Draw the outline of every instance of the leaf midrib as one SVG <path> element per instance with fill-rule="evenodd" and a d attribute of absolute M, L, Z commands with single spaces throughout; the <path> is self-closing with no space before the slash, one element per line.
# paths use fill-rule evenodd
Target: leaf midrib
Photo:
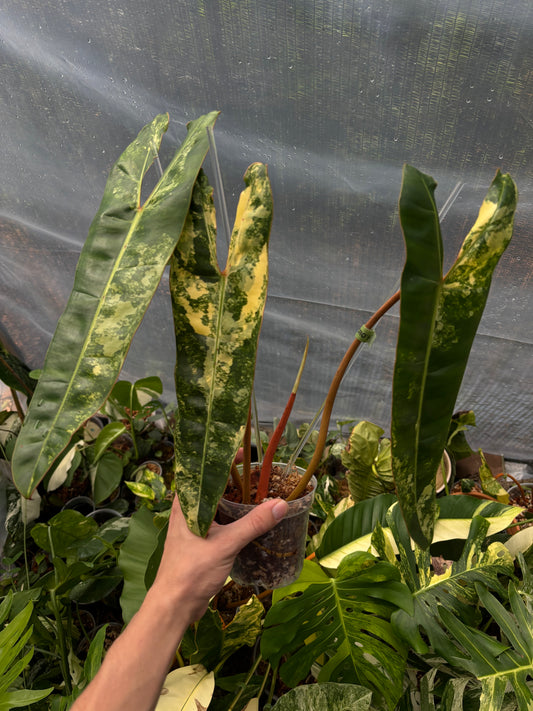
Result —
<path fill-rule="evenodd" d="M 137 186 L 137 205 L 135 214 L 121 248 L 114 263 L 112 271 L 100 298 L 89 329 L 85 338 L 66 390 L 64 395 L 53 419 L 47 434 L 41 443 L 39 458 L 36 463 L 36 468 L 47 443 L 48 442 L 61 415 L 65 404 L 72 390 L 76 375 L 79 371 L 85 352 L 95 330 L 95 326 L 104 304 L 111 285 L 118 270 L 127 247 L 130 242 L 132 233 L 139 222 L 143 214 L 143 206 L 140 205 L 140 200 L 142 181 L 147 170 L 147 164 L 151 154 L 147 151 L 142 169 L 141 176 Z M 146 202 L 154 197 L 159 190 L 162 181 L 160 180 L 149 197 Z"/>

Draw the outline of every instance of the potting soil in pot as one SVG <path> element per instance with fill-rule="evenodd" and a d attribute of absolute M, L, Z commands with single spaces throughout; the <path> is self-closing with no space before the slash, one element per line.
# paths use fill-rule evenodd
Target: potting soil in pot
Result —
<path fill-rule="evenodd" d="M 267 589 L 271 589 L 288 585 L 296 580 L 303 566 L 308 523 L 309 510 L 313 501 L 317 481 L 313 478 L 304 495 L 300 498 L 289 502 L 289 511 L 286 517 L 270 531 L 253 541 L 242 550 L 236 560 L 230 575 L 240 585 L 252 585 Z M 218 507 L 220 523 L 229 523 L 240 518 L 250 511 L 254 505 L 241 503 L 239 490 L 231 483 Z M 294 489 L 303 473 L 301 469 L 295 468 L 288 477 L 284 477 L 284 465 L 274 464 L 267 498 L 287 497 Z M 251 498 L 253 502 L 259 476 L 259 466 L 253 466 L 252 473 Z"/>

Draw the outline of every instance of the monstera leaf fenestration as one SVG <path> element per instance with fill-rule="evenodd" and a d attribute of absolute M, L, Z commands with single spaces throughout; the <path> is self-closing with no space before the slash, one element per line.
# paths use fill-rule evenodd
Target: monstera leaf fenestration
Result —
<path fill-rule="evenodd" d="M 484 586 L 478 583 L 476 589 L 481 602 L 496 624 L 500 627 L 503 639 L 500 641 L 479 630 L 466 625 L 448 610 L 441 608 L 440 613 L 443 622 L 455 643 L 454 653 L 447 656 L 447 661 L 472 674 L 482 686 L 479 708 L 485 711 L 498 711 L 503 708 L 505 694 L 509 684 L 515 695 L 519 711 L 531 711 L 533 707 L 533 599 L 528 593 L 518 592 L 512 581 L 509 585 L 509 596 L 510 610 L 506 609 Z"/>
<path fill-rule="evenodd" d="M 177 402 L 175 436 L 176 476 L 177 488 L 182 508 L 190 529 L 201 536 L 207 533 L 226 485 L 231 464 L 242 437 L 242 429 L 246 422 L 254 376 L 257 345 L 266 297 L 268 270 L 268 243 L 272 218 L 272 197 L 266 166 L 257 162 L 249 167 L 244 177 L 246 188 L 240 196 L 225 269 L 220 271 L 217 261 L 215 212 L 211 187 L 202 172 L 194 188 L 190 211 L 182 234 L 172 258 L 170 280 L 177 353 L 175 374 Z"/>
<path fill-rule="evenodd" d="M 280 668 L 281 679 L 289 686 L 295 686 L 306 677 L 313 663 L 325 653 L 328 658 L 318 676 L 318 681 L 346 682 L 354 680 L 383 696 L 389 708 L 393 708 L 401 693 L 407 649 L 395 634 L 389 621 L 391 613 L 399 607 L 411 612 L 412 600 L 407 587 L 400 582 L 398 570 L 388 562 L 379 562 L 368 553 L 359 552 L 348 556 L 340 565 L 335 578 L 331 578 L 315 563 L 305 562 L 303 571 L 297 582 L 277 591 L 274 603 L 267 615 L 261 645 L 262 655 L 274 665 L 286 657 Z M 301 591 L 301 596 L 279 599 L 283 595 L 290 595 Z"/>
<path fill-rule="evenodd" d="M 100 207 L 92 223 L 78 262 L 73 289 L 65 310 L 59 321 L 46 357 L 44 367 L 15 448 L 12 463 L 14 481 L 23 495 L 28 497 L 68 445 L 73 433 L 102 406 L 118 376 L 133 337 L 151 300 L 178 239 L 187 215 L 193 187 L 209 146 L 207 128 L 213 126 L 218 114 L 214 111 L 190 123 L 187 137 L 148 198 L 141 204 L 141 189 L 144 176 L 156 156 L 162 137 L 168 126 L 168 115 L 161 115 L 145 126 L 112 168 Z"/>
<path fill-rule="evenodd" d="M 452 415 L 472 344 L 484 309 L 494 269 L 511 238 L 517 197 L 515 185 L 509 175 L 497 173 L 483 202 L 477 220 L 465 240 L 454 264 L 446 275 L 442 276 L 443 250 L 438 215 L 433 193 L 436 185 L 432 178 L 407 165 L 404 169 L 399 208 L 400 218 L 406 246 L 406 261 L 402 276 L 400 307 L 400 322 L 393 382 L 393 401 L 391 431 L 393 470 L 399 501 L 411 536 L 422 548 L 430 545 L 437 510 L 435 498 L 435 477 L 445 445 Z"/>
<path fill-rule="evenodd" d="M 393 613 L 391 620 L 396 631 L 417 653 L 427 653 L 429 649 L 420 632 L 424 633 L 434 651 L 440 655 L 452 654 L 452 646 L 440 625 L 439 610 L 443 607 L 465 621 L 473 620 L 476 614 L 475 605 L 478 599 L 474 584 L 481 583 L 504 595 L 505 589 L 499 580 L 513 575 L 513 558 L 501 542 L 494 542 L 485 549 L 484 545 L 490 522 L 479 515 L 472 519 L 469 533 L 459 560 L 450 562 L 444 572 L 437 574 L 431 570 L 432 561 L 429 551 L 411 547 L 406 527 L 398 507 L 393 507 L 388 513 L 388 520 L 400 554 L 398 565 L 404 580 L 413 593 L 414 611 L 410 614 L 400 609 Z M 380 555 L 385 555 L 384 551 L 380 551 Z"/>

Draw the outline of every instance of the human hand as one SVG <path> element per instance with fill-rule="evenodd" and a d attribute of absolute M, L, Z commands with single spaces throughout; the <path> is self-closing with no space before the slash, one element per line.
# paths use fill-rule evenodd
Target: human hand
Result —
<path fill-rule="evenodd" d="M 202 538 L 192 533 L 188 528 L 179 503 L 179 498 L 175 496 L 172 507 L 164 550 L 158 572 L 151 590 L 166 599 L 175 600 L 182 612 L 188 615 L 191 621 L 198 619 L 205 612 L 210 598 L 220 590 L 231 570 L 234 559 L 241 549 L 251 541 L 274 527 L 288 512 L 288 503 L 280 499 L 269 500 L 252 509 L 245 517 L 226 525 L 212 524 L 206 538 Z"/>

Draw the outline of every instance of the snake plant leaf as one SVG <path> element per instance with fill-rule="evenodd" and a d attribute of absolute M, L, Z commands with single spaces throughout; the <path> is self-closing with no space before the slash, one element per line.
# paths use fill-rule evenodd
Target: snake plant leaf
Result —
<path fill-rule="evenodd" d="M 440 609 L 440 615 L 446 628 L 461 649 L 454 646 L 454 653 L 447 657 L 447 661 L 473 674 L 481 685 L 480 709 L 488 711 L 497 711 L 502 708 L 505 692 L 510 686 L 515 695 L 519 711 L 531 711 L 533 707 L 533 695 L 530 685 L 533 674 L 533 600 L 530 595 L 523 593 L 519 594 L 511 581 L 509 585 L 509 599 L 511 610 L 507 609 L 479 583 L 476 587 L 480 600 L 496 624 L 500 627 L 504 636 L 508 643 L 504 644 L 478 630 L 466 625 L 447 609 Z"/>
<path fill-rule="evenodd" d="M 393 709 L 401 693 L 407 649 L 396 636 L 389 622 L 391 613 L 400 606 L 410 611 L 412 603 L 408 589 L 399 580 L 399 574 L 393 565 L 375 560 L 369 553 L 354 553 L 340 565 L 337 578 L 331 578 L 323 572 L 321 581 L 310 584 L 299 597 L 287 598 L 275 603 L 267 613 L 261 645 L 262 656 L 275 666 L 284 656 L 285 660 L 280 667 L 280 677 L 289 686 L 294 687 L 307 676 L 313 663 L 323 654 L 327 653 L 328 659 L 318 676 L 318 682 L 331 682 L 355 681 L 383 696 L 389 708 Z"/>
<path fill-rule="evenodd" d="M 213 112 L 190 123 L 187 137 L 148 198 L 141 204 L 142 181 L 156 154 L 168 121 L 168 115 L 159 115 L 141 131 L 112 168 L 100 207 L 92 223 L 78 262 L 73 289 L 65 310 L 59 321 L 47 353 L 44 366 L 13 455 L 12 465 L 15 484 L 22 494 L 28 497 L 66 447 L 77 428 L 101 407 L 119 374 L 131 341 L 151 300 L 178 239 L 187 214 L 193 186 L 209 146 L 207 128 L 216 121 L 217 113 Z"/>
<path fill-rule="evenodd" d="M 497 173 L 482 204 L 477 220 L 465 239 L 455 262 L 446 276 L 442 276 L 443 249 L 434 192 L 436 185 L 432 178 L 407 165 L 404 169 L 399 208 L 407 255 L 402 277 L 400 308 L 400 322 L 393 382 L 393 400 L 391 433 L 394 477 L 401 507 L 411 536 L 423 548 L 431 543 L 437 509 L 435 499 L 435 476 L 445 445 L 452 415 L 474 337 L 486 303 L 493 270 L 511 238 L 517 197 L 515 185 L 509 175 Z"/>
<path fill-rule="evenodd" d="M 226 485 L 231 464 L 240 443 L 250 401 L 255 365 L 257 344 L 266 297 L 268 265 L 267 249 L 272 217 L 272 196 L 266 166 L 256 163 L 249 167 L 244 177 L 246 188 L 240 196 L 225 269 L 221 271 L 217 265 L 215 214 L 211 188 L 204 174 L 200 174 L 193 193 L 190 213 L 171 261 L 170 287 L 173 307 L 177 354 L 175 375 L 177 402 L 175 435 L 176 479 L 181 506 L 190 529 L 201 536 L 206 534 Z"/>

